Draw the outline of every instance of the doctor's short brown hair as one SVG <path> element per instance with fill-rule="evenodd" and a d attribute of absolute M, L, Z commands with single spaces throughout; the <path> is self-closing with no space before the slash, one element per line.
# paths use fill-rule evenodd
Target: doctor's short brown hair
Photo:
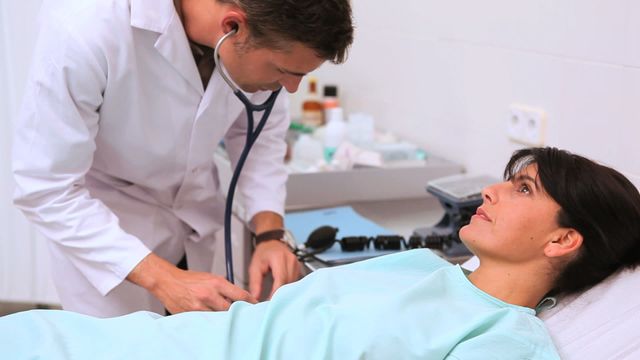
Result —
<path fill-rule="evenodd" d="M 353 27 L 351 6 L 349 0 L 216 0 L 221 3 L 233 4 L 239 7 L 245 12 L 252 44 L 259 47 L 280 48 L 287 42 L 298 42 L 314 50 L 318 56 L 337 64 L 346 61 L 347 51 L 353 40 Z"/>

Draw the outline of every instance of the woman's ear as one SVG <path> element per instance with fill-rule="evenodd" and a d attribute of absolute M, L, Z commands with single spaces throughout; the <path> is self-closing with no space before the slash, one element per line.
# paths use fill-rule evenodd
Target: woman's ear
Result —
<path fill-rule="evenodd" d="M 576 254 L 582 245 L 583 239 L 582 235 L 574 229 L 568 228 L 560 229 L 552 236 L 552 238 L 545 247 L 544 252 L 547 257 L 553 257 L 551 258 L 562 257 L 572 254 Z"/>

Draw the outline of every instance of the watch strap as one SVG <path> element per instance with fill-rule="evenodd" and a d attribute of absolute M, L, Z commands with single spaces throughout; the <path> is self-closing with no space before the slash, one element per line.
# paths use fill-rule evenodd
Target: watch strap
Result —
<path fill-rule="evenodd" d="M 275 230 L 271 230 L 257 234 L 253 234 L 253 239 L 254 247 L 261 243 L 262 242 L 266 241 L 273 240 L 283 241 L 285 233 L 285 229 L 273 229 Z"/>

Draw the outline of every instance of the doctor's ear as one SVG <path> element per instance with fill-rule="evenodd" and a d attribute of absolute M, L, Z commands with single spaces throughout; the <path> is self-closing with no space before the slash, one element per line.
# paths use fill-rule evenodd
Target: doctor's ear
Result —
<path fill-rule="evenodd" d="M 567 255 L 573 256 L 578 254 L 578 252 L 583 242 L 583 237 L 579 232 L 574 229 L 568 228 L 564 228 L 555 233 L 551 241 L 546 246 L 544 250 L 545 255 L 549 257 L 563 257 Z"/>
<path fill-rule="evenodd" d="M 235 30 L 236 34 L 240 35 L 244 38 L 246 36 L 245 32 L 247 31 L 246 22 L 246 16 L 243 12 L 237 11 L 228 11 L 224 16 L 222 20 L 222 31 L 226 34 Z"/>

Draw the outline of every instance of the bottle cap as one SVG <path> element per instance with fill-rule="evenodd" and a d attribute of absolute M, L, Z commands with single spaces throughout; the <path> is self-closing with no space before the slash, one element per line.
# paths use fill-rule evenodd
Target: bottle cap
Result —
<path fill-rule="evenodd" d="M 325 85 L 323 89 L 323 96 L 326 97 L 337 97 L 337 92 L 338 94 L 337 87 L 338 86 L 332 85 Z"/>
<path fill-rule="evenodd" d="M 313 77 L 309 77 L 308 80 L 309 93 L 314 94 L 318 93 L 317 92 L 317 78 Z"/>

